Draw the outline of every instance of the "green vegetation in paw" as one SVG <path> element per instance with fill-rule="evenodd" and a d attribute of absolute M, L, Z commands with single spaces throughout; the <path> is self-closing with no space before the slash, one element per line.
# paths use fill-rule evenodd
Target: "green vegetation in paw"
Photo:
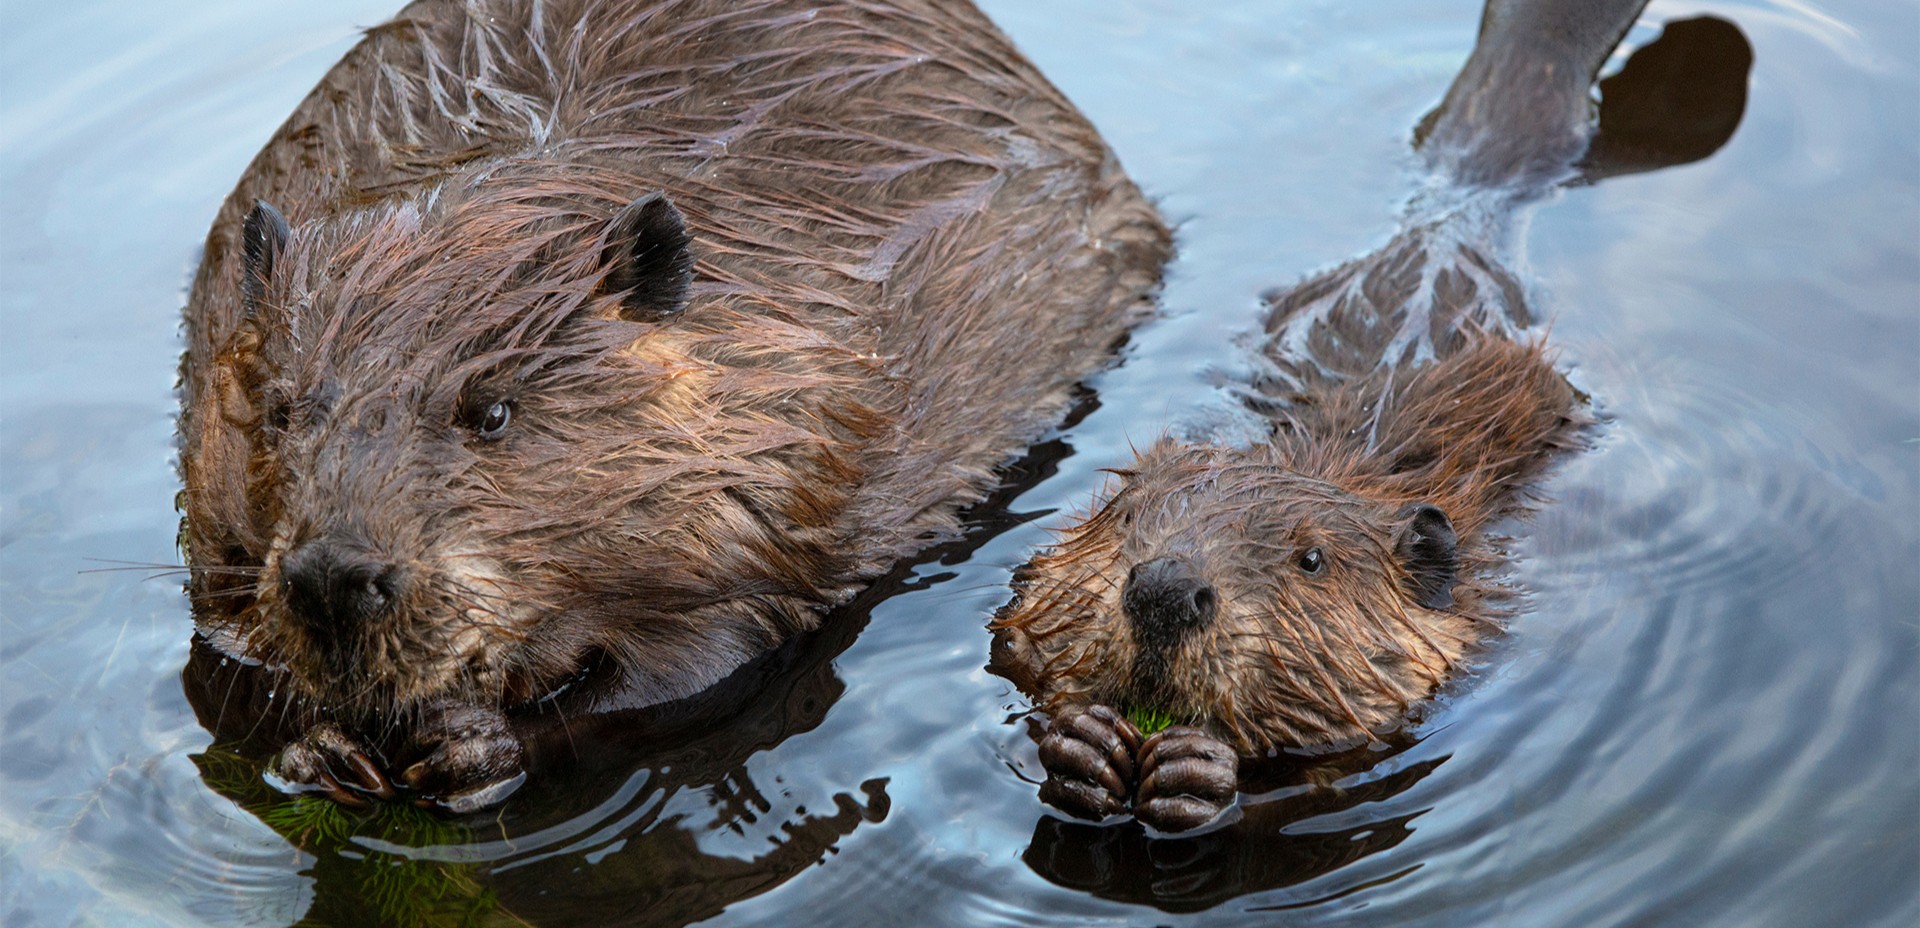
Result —
<path fill-rule="evenodd" d="M 1143 735 L 1149 736 L 1183 721 L 1182 717 L 1166 710 L 1140 707 L 1129 707 L 1126 712 L 1127 717 Z"/>

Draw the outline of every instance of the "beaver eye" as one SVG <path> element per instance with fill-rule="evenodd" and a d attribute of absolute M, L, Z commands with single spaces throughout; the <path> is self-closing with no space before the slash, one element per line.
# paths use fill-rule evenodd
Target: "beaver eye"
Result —
<path fill-rule="evenodd" d="M 1311 576 L 1316 576 L 1323 572 L 1325 565 L 1325 558 L 1320 547 L 1314 547 L 1306 550 L 1299 555 L 1296 563 L 1301 571 Z"/>
<path fill-rule="evenodd" d="M 502 437 L 512 417 L 512 404 L 506 400 L 500 400 L 491 404 L 481 416 L 477 429 L 478 436 L 485 440 L 496 440 Z"/>

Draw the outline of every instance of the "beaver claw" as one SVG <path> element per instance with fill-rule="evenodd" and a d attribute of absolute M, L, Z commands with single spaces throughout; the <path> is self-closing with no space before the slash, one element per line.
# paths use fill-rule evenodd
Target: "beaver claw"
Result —
<path fill-rule="evenodd" d="M 1131 795 L 1135 772 L 1135 758 L 1143 742 L 1136 725 L 1105 705 L 1097 705 L 1084 710 L 1073 710 L 1058 717 L 1040 743 L 1040 759 L 1049 776 L 1039 792 L 1041 800 L 1072 814 L 1097 820 L 1126 810 Z"/>
<path fill-rule="evenodd" d="M 1190 830 L 1211 821 L 1233 803 L 1237 793 L 1237 756 L 1231 748 L 1197 728 L 1175 725 L 1150 737 L 1139 753 L 1141 774 L 1133 804 L 1135 819 L 1159 831 L 1174 832 Z"/>
<path fill-rule="evenodd" d="M 285 791 L 297 793 L 317 793 L 343 805 L 357 808 L 369 805 L 369 799 L 392 799 L 399 793 L 372 755 L 357 741 L 330 723 L 322 723 L 308 730 L 301 738 L 284 748 L 270 766 L 270 774 L 282 781 Z"/>
<path fill-rule="evenodd" d="M 524 782 L 522 747 L 499 711 L 475 706 L 447 703 L 428 708 L 420 728 L 415 731 L 407 753 L 418 758 L 394 778 L 387 773 L 383 760 L 333 723 L 316 724 L 297 741 L 284 748 L 269 769 L 286 792 L 318 794 L 346 806 L 363 809 L 373 800 L 395 800 L 407 789 L 416 805 L 457 814 L 472 812 L 502 801 Z"/>
<path fill-rule="evenodd" d="M 415 804 L 457 814 L 476 811 L 504 800 L 524 782 L 523 749 L 504 716 L 496 710 L 467 704 L 443 703 L 427 708 L 421 727 L 415 732 L 412 750 L 420 756 L 400 773 L 399 781 L 416 793 Z"/>
<path fill-rule="evenodd" d="M 1143 741 L 1137 726 L 1108 706 L 1097 705 L 1060 714 L 1040 743 L 1040 759 L 1049 776 L 1039 791 L 1041 800 L 1078 817 L 1100 819 L 1132 809 L 1136 820 L 1161 832 L 1184 832 L 1212 821 L 1234 802 L 1237 794 L 1237 756 L 1230 747 L 1194 726 L 1172 726 Z"/>

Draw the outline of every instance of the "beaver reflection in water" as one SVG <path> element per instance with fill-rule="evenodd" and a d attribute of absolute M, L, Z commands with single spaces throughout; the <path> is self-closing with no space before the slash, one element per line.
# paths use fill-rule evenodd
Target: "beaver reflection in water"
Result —
<path fill-rule="evenodd" d="M 1396 727 L 1499 627 L 1509 597 L 1498 583 L 1503 554 L 1489 529 L 1527 504 L 1529 487 L 1556 454 L 1580 443 L 1586 402 L 1556 370 L 1542 344 L 1513 337 L 1533 321 L 1520 285 L 1495 257 L 1515 209 L 1563 182 L 1702 158 L 1728 138 L 1743 106 L 1747 62 L 1691 60 L 1675 47 L 1720 47 L 1734 27 L 1717 19 L 1678 23 L 1607 83 L 1598 136 L 1590 129 L 1589 83 L 1644 4 L 1641 0 L 1488 0 L 1475 50 L 1442 103 L 1416 132 L 1416 144 L 1440 182 L 1417 198 L 1403 230 L 1382 250 L 1271 296 L 1261 374 L 1242 390 L 1265 436 L 1251 444 L 1163 439 L 1122 469 L 1088 516 L 1016 575 L 1014 600 L 996 617 L 993 668 L 1015 682 L 1050 719 L 1040 746 L 1047 802 L 1094 819 L 1127 811 L 1158 830 L 1180 831 L 1208 823 L 1235 799 L 1241 761 L 1357 745 Z M 1704 103 L 1650 136 L 1637 116 L 1667 117 Z M 1179 722 L 1143 738 L 1142 726 Z"/>
<path fill-rule="evenodd" d="M 800 630 L 907 554 L 958 531 L 957 511 L 993 488 L 996 469 L 1063 414 L 1074 390 L 1147 310 L 1170 244 L 1164 228 L 1089 124 L 966 2 L 770 0 L 419 0 L 348 53 L 265 146 L 217 216 L 188 304 L 182 419 L 186 544 L 200 645 L 256 666 L 264 722 L 288 733 L 276 770 L 287 783 L 350 802 L 400 796 L 461 811 L 501 799 L 523 776 L 522 725 L 597 684 L 565 712 L 655 704 L 694 694 Z M 226 685 L 208 694 L 215 716 L 246 711 Z"/>

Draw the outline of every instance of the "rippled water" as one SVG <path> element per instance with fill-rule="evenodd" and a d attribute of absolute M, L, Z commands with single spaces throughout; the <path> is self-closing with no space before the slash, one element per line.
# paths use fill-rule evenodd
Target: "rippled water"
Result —
<path fill-rule="evenodd" d="M 1141 332 L 1069 429 L 1030 458 L 970 538 L 902 571 L 816 637 L 783 650 L 735 680 L 737 708 L 704 717 L 613 718 L 575 732 L 600 743 L 593 762 L 514 802 L 499 820 L 451 823 L 398 814 L 356 822 L 280 801 L 198 724 L 180 688 L 191 622 L 176 580 L 94 568 L 174 560 L 171 389 L 184 284 L 213 209 L 271 129 L 387 3 L 79 3 L 0 6 L 0 779 L 0 921 L 7 925 L 349 925 L 423 918 L 533 924 L 962 924 L 1907 925 L 1920 923 L 1920 163 L 1920 9 L 1871 1 L 1654 3 L 1629 45 L 1670 19 L 1708 11 L 1739 24 L 1756 51 L 1747 117 L 1727 147 L 1701 163 L 1567 191 L 1533 211 L 1519 268 L 1573 377 L 1609 418 L 1593 451 L 1566 460 L 1514 552 L 1530 606 L 1480 672 L 1447 694 L 1408 747 L 1356 760 L 1332 785 L 1280 785 L 1232 828 L 1183 842 L 1058 820 L 1034 798 L 1039 768 L 1017 694 L 985 671 L 985 616 L 1003 601 L 1010 568 L 1136 444 L 1215 397 L 1206 369 L 1234 364 L 1233 338 L 1254 326 L 1258 292 L 1382 244 L 1414 183 L 1406 140 L 1472 46 L 1475 3 L 991 1 L 986 9 L 1101 128 L 1133 174 L 1180 227 L 1162 321 Z"/>

